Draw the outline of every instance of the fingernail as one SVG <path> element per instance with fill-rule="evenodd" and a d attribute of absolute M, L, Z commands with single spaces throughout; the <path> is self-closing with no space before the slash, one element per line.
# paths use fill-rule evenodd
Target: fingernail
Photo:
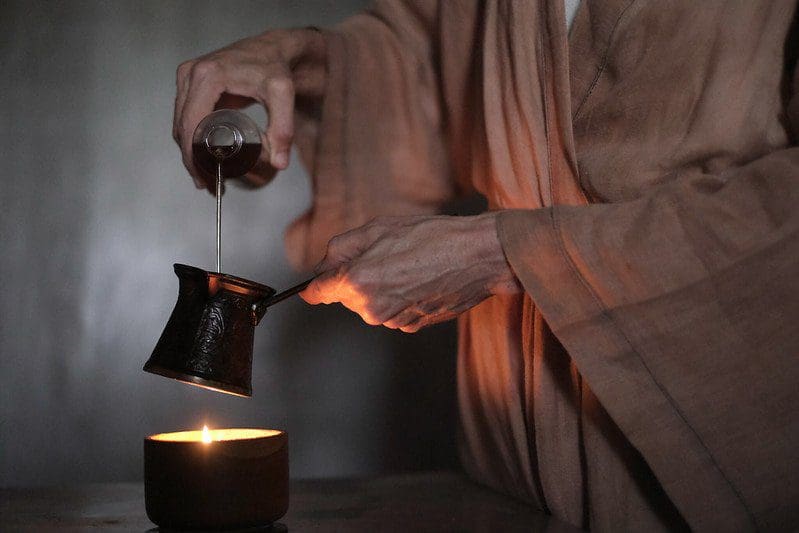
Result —
<path fill-rule="evenodd" d="M 288 166 L 288 152 L 278 152 L 274 157 L 274 165 L 282 170 Z"/>

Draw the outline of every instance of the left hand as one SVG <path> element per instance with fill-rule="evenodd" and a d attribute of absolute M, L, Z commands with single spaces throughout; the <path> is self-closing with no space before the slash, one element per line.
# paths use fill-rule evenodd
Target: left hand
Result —
<path fill-rule="evenodd" d="M 429 325 L 448 320 L 469 309 L 491 295 L 518 293 L 521 288 L 506 259 L 496 232 L 496 213 L 468 217 L 442 216 L 418 216 L 378 218 L 366 225 L 335 237 L 329 242 L 326 256 L 316 269 L 320 274 L 300 296 L 310 304 L 339 302 L 360 315 L 367 324 L 384 326 L 410 333 Z"/>

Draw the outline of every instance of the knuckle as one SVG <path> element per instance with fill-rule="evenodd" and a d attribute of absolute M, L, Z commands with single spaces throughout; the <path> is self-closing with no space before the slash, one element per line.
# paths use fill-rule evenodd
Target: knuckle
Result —
<path fill-rule="evenodd" d="M 294 92 L 294 87 L 292 79 L 284 73 L 272 76 L 266 79 L 265 84 L 266 90 L 268 94 L 283 96 L 293 96 Z"/>
<path fill-rule="evenodd" d="M 333 237 L 328 241 L 327 250 L 329 255 L 337 256 L 341 250 L 343 246 L 343 238 L 339 235 Z"/>
<path fill-rule="evenodd" d="M 179 84 L 181 80 L 187 76 L 191 69 L 194 63 L 194 60 L 188 60 L 179 64 L 176 70 L 176 75 L 177 81 Z"/>
<path fill-rule="evenodd" d="M 206 58 L 202 60 L 194 62 L 190 71 L 193 78 L 203 79 L 215 76 L 221 70 L 221 63 L 217 60 L 213 58 Z"/>

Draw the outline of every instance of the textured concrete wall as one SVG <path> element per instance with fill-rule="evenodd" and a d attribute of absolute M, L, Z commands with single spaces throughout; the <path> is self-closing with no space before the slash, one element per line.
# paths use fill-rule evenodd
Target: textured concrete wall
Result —
<path fill-rule="evenodd" d="M 2 187 L 0 194 L 0 485 L 9 485 L 140 479 L 142 437 L 147 434 L 211 424 L 287 428 L 290 434 L 292 475 L 300 477 L 357 475 L 451 465 L 454 460 L 454 327 L 450 324 L 412 336 L 366 326 L 342 307 L 311 308 L 296 298 L 273 309 L 256 331 L 252 400 L 240 399 L 186 386 L 140 371 L 174 304 L 178 284 L 170 265 L 177 261 L 212 269 L 214 262 L 214 201 L 208 194 L 194 190 L 170 135 L 176 64 L 266 28 L 331 24 L 359 8 L 363 1 L 293 2 L 5 2 L 0 23 L 0 88 Z M 230 188 L 224 199 L 224 270 L 281 288 L 302 279 L 285 262 L 281 239 L 285 226 L 308 205 L 309 186 L 306 175 L 296 162 L 267 188 L 252 192 Z"/>

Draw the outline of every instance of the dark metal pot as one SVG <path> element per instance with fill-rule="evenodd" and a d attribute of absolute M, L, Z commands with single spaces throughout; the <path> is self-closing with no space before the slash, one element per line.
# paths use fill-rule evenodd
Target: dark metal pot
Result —
<path fill-rule="evenodd" d="M 251 382 L 254 329 L 264 315 L 268 307 L 304 289 L 310 280 L 300 284 L 279 294 L 271 287 L 235 276 L 207 271 L 187 265 L 175 264 L 174 269 L 179 279 L 178 299 L 164 330 L 151 356 L 144 366 L 145 371 L 225 393 L 249 397 L 252 392 Z"/>

